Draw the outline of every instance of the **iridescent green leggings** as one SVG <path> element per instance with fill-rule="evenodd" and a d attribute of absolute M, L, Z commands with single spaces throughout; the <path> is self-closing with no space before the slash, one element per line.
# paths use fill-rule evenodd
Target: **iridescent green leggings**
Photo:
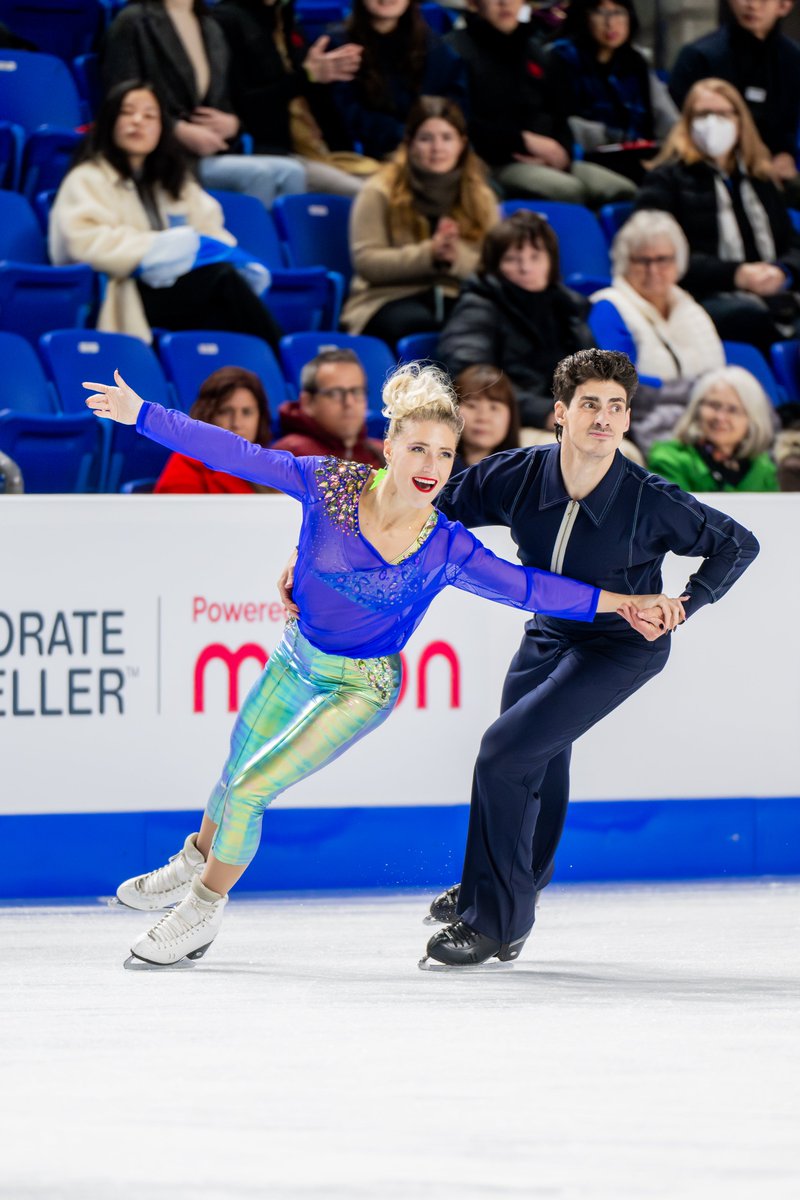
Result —
<path fill-rule="evenodd" d="M 400 657 L 360 659 L 329 655 L 314 648 L 300 633 L 295 622 L 288 623 L 282 639 L 242 707 L 232 733 L 230 751 L 221 778 L 210 797 L 205 813 L 218 827 L 211 849 L 218 861 L 232 865 L 248 865 L 258 849 L 264 810 L 279 793 L 325 766 L 386 719 L 398 699 L 401 678 Z"/>

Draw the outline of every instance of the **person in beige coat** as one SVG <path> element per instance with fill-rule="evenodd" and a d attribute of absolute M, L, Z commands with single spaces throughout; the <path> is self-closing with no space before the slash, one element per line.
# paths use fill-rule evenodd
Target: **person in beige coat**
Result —
<path fill-rule="evenodd" d="M 404 140 L 393 161 L 365 185 L 353 206 L 350 224 L 350 244 L 355 273 L 341 322 L 349 332 L 373 335 L 392 345 L 408 334 L 440 330 L 457 297 L 461 282 L 476 269 L 484 236 L 499 218 L 495 196 L 485 181 L 482 164 L 469 147 L 464 116 L 454 102 L 438 97 L 422 97 L 411 110 Z"/>
<path fill-rule="evenodd" d="M 281 332 L 256 293 L 269 279 L 264 270 L 259 287 L 253 276 L 248 282 L 228 257 L 237 240 L 225 229 L 220 205 L 192 177 L 152 86 L 134 81 L 112 89 L 102 106 L 78 161 L 62 182 L 49 218 L 49 251 L 54 264 L 85 263 L 108 278 L 97 324 L 100 330 L 128 333 L 152 341 L 151 326 L 173 329 L 207 328 L 251 333 L 276 346 Z M 203 265 L 195 265 L 203 237 L 203 241 Z"/>

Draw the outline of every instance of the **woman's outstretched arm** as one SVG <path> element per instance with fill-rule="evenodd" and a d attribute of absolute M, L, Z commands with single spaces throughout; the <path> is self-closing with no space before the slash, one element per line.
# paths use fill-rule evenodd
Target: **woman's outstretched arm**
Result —
<path fill-rule="evenodd" d="M 139 432 L 170 449 L 202 462 L 208 467 L 277 489 L 301 501 L 308 496 L 308 473 L 313 460 L 301 460 L 286 452 L 269 450 L 209 423 L 193 420 L 181 412 L 146 402 L 131 389 L 116 370 L 114 385 L 89 382 L 82 385 L 93 394 L 86 398 L 86 404 L 100 418 L 135 426 Z"/>

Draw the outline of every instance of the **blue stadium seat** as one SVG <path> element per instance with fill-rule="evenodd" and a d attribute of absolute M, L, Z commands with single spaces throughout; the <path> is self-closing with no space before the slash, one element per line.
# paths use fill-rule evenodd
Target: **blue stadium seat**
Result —
<path fill-rule="evenodd" d="M 260 339 L 246 334 L 212 331 L 166 332 L 159 338 L 158 351 L 166 376 L 173 386 L 178 405 L 185 413 L 189 411 L 204 380 L 215 371 L 225 366 L 238 366 L 251 371 L 257 375 L 265 388 L 274 425 L 281 404 L 289 398 L 289 392 L 278 362 L 271 348 Z"/>
<path fill-rule="evenodd" d="M 0 50 L 0 114 L 3 120 L 21 126 L 26 136 L 21 173 L 21 186 L 28 196 L 58 182 L 65 168 L 68 155 L 78 139 L 77 131 L 83 122 L 83 111 L 75 82 L 69 68 L 58 57 L 21 51 Z M 30 172 L 30 180 L 26 180 L 26 172 Z"/>
<path fill-rule="evenodd" d="M 18 185 L 20 174 L 25 137 L 24 131 L 19 125 L 3 120 L 0 124 L 0 188 L 15 189 Z"/>
<path fill-rule="evenodd" d="M 77 86 L 82 105 L 84 120 L 89 122 L 99 107 L 103 93 L 98 54 L 94 53 L 88 53 L 77 56 L 72 62 L 72 70 Z"/>
<path fill-rule="evenodd" d="M 0 410 L 10 410 L 16 413 L 53 416 L 60 412 L 54 392 L 46 377 L 38 356 L 28 341 L 16 333 L 0 332 L 0 361 L 3 365 L 0 375 Z"/>
<path fill-rule="evenodd" d="M 739 366 L 750 372 L 759 382 L 774 406 L 778 407 L 785 402 L 785 397 L 781 395 L 774 375 L 767 361 L 758 349 L 750 344 L 725 340 L 722 344 L 725 354 L 727 364 Z"/>
<path fill-rule="evenodd" d="M 70 165 L 77 147 L 83 140 L 82 134 L 69 129 L 49 129 L 43 128 L 26 139 L 22 155 L 21 178 L 20 190 L 32 203 L 38 194 L 47 191 L 57 191 Z"/>
<path fill-rule="evenodd" d="M 20 333 L 35 344 L 42 333 L 52 328 L 85 325 L 88 321 L 95 303 L 95 275 L 86 265 L 56 267 L 49 265 L 44 237 L 34 212 L 26 199 L 16 193 L 0 190 L 0 328 Z"/>
<path fill-rule="evenodd" d="M 598 217 L 609 248 L 610 248 L 615 236 L 633 213 L 633 202 L 625 201 L 603 205 L 599 210 Z"/>
<path fill-rule="evenodd" d="M 141 479 L 130 480 L 122 485 L 119 490 L 120 494 L 130 495 L 137 494 L 151 494 L 154 490 L 157 479 L 153 478 Z"/>
<path fill-rule="evenodd" d="M 430 2 L 420 4 L 420 13 L 434 33 L 442 37 L 451 31 L 459 13 L 438 3 Z"/>
<path fill-rule="evenodd" d="M 777 383 L 783 390 L 788 401 L 795 403 L 800 402 L 800 340 L 789 340 L 775 343 L 771 347 L 771 364 Z"/>
<path fill-rule="evenodd" d="M 398 357 L 401 362 L 409 362 L 421 360 L 437 361 L 437 349 L 440 336 L 438 332 L 425 332 L 427 333 L 412 334 L 399 339 L 396 346 Z"/>
<path fill-rule="evenodd" d="M 311 359 L 325 350 L 337 348 L 351 349 L 358 355 L 367 376 L 368 394 L 367 426 L 371 436 L 382 437 L 386 421 L 381 414 L 383 386 L 388 375 L 396 365 L 396 359 L 386 344 L 378 339 L 367 335 L 353 335 L 337 332 L 301 333 L 281 338 L 280 353 L 284 374 L 294 392 L 298 394 L 302 367 Z"/>
<path fill-rule="evenodd" d="M 308 193 L 278 197 L 272 210 L 278 232 L 286 248 L 289 263 L 296 267 L 323 266 L 340 274 L 348 286 L 353 272 L 350 256 L 348 229 L 352 198 L 334 195 Z"/>
<path fill-rule="evenodd" d="M 546 219 L 558 237 L 562 276 L 566 285 L 586 295 L 610 284 L 610 264 L 607 243 L 595 213 L 580 205 L 538 199 L 534 200 L 507 200 L 500 206 L 503 218 L 520 209 L 534 211 Z"/>
<path fill-rule="evenodd" d="M 318 263 L 308 266 L 301 264 L 287 266 L 286 258 L 271 215 L 255 197 L 233 192 L 213 191 L 213 195 L 222 206 L 226 228 L 234 235 L 238 244 L 267 265 L 271 271 L 272 283 L 265 297 L 266 303 L 285 333 L 314 330 L 338 325 L 345 284 L 336 274 Z"/>
<path fill-rule="evenodd" d="M 296 20 L 308 40 L 312 42 L 327 32 L 329 26 L 342 24 L 348 17 L 351 7 L 349 0 L 296 0 L 295 9 Z"/>
<path fill-rule="evenodd" d="M 17 50 L 0 49 L 0 113 L 4 119 L 20 125 L 28 134 L 45 126 L 75 130 L 82 123 L 80 99 L 74 79 L 67 65 L 55 56 Z"/>
<path fill-rule="evenodd" d="M 94 489 L 102 468 L 104 438 L 97 419 L 90 413 L 68 416 L 13 412 L 0 408 L 0 450 L 9 455 L 21 469 L 26 493 L 82 493 Z"/>
<path fill-rule="evenodd" d="M 789 207 L 789 216 L 793 227 L 796 232 L 800 232 L 800 211 Z"/>
<path fill-rule="evenodd" d="M 171 399 L 166 379 L 154 351 L 138 338 L 123 334 L 69 329 L 46 333 L 40 340 L 40 351 L 45 368 L 54 384 L 63 411 L 69 414 L 85 411 L 85 398 L 88 394 L 82 386 L 83 381 L 113 382 L 114 369 L 118 369 L 128 384 L 149 401 L 169 407 Z M 132 479 L 158 477 L 169 454 L 166 449 L 137 434 L 133 427 L 103 422 L 110 430 L 110 445 L 107 470 L 102 481 L 103 490 L 116 492 L 124 482 Z"/>
<path fill-rule="evenodd" d="M 14 33 L 29 40 L 42 52 L 68 60 L 91 50 L 105 21 L 104 6 L 97 0 L 0 0 L 0 18 Z"/>

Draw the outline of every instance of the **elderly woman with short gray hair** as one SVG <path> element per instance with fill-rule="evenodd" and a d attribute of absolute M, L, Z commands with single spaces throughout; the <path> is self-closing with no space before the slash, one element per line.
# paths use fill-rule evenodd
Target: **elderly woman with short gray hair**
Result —
<path fill-rule="evenodd" d="M 721 341 L 708 314 L 678 283 L 688 267 L 689 247 L 683 231 L 672 216 L 660 211 L 641 210 L 631 217 L 616 235 L 612 247 L 613 280 L 611 286 L 594 293 L 590 323 L 599 347 L 628 353 L 640 374 L 661 380 L 692 379 L 711 369 L 724 366 L 725 356 Z"/>
<path fill-rule="evenodd" d="M 594 294 L 589 323 L 599 347 L 626 352 L 637 367 L 641 381 L 633 408 L 630 436 L 645 456 L 655 442 L 668 437 L 685 409 L 693 381 L 705 372 L 725 366 L 725 351 L 709 314 L 677 283 L 687 269 L 689 249 L 686 237 L 675 219 L 668 212 L 643 210 L 633 215 L 617 233 L 612 246 L 613 285 Z"/>
<path fill-rule="evenodd" d="M 749 372 L 740 367 L 732 366 L 710 372 L 698 380 L 692 390 L 685 413 L 677 423 L 672 440 L 656 443 L 649 453 L 648 468 L 689 492 L 733 491 L 744 492 L 774 492 L 779 490 L 775 464 L 769 453 L 775 434 L 774 411 L 761 385 Z"/>

